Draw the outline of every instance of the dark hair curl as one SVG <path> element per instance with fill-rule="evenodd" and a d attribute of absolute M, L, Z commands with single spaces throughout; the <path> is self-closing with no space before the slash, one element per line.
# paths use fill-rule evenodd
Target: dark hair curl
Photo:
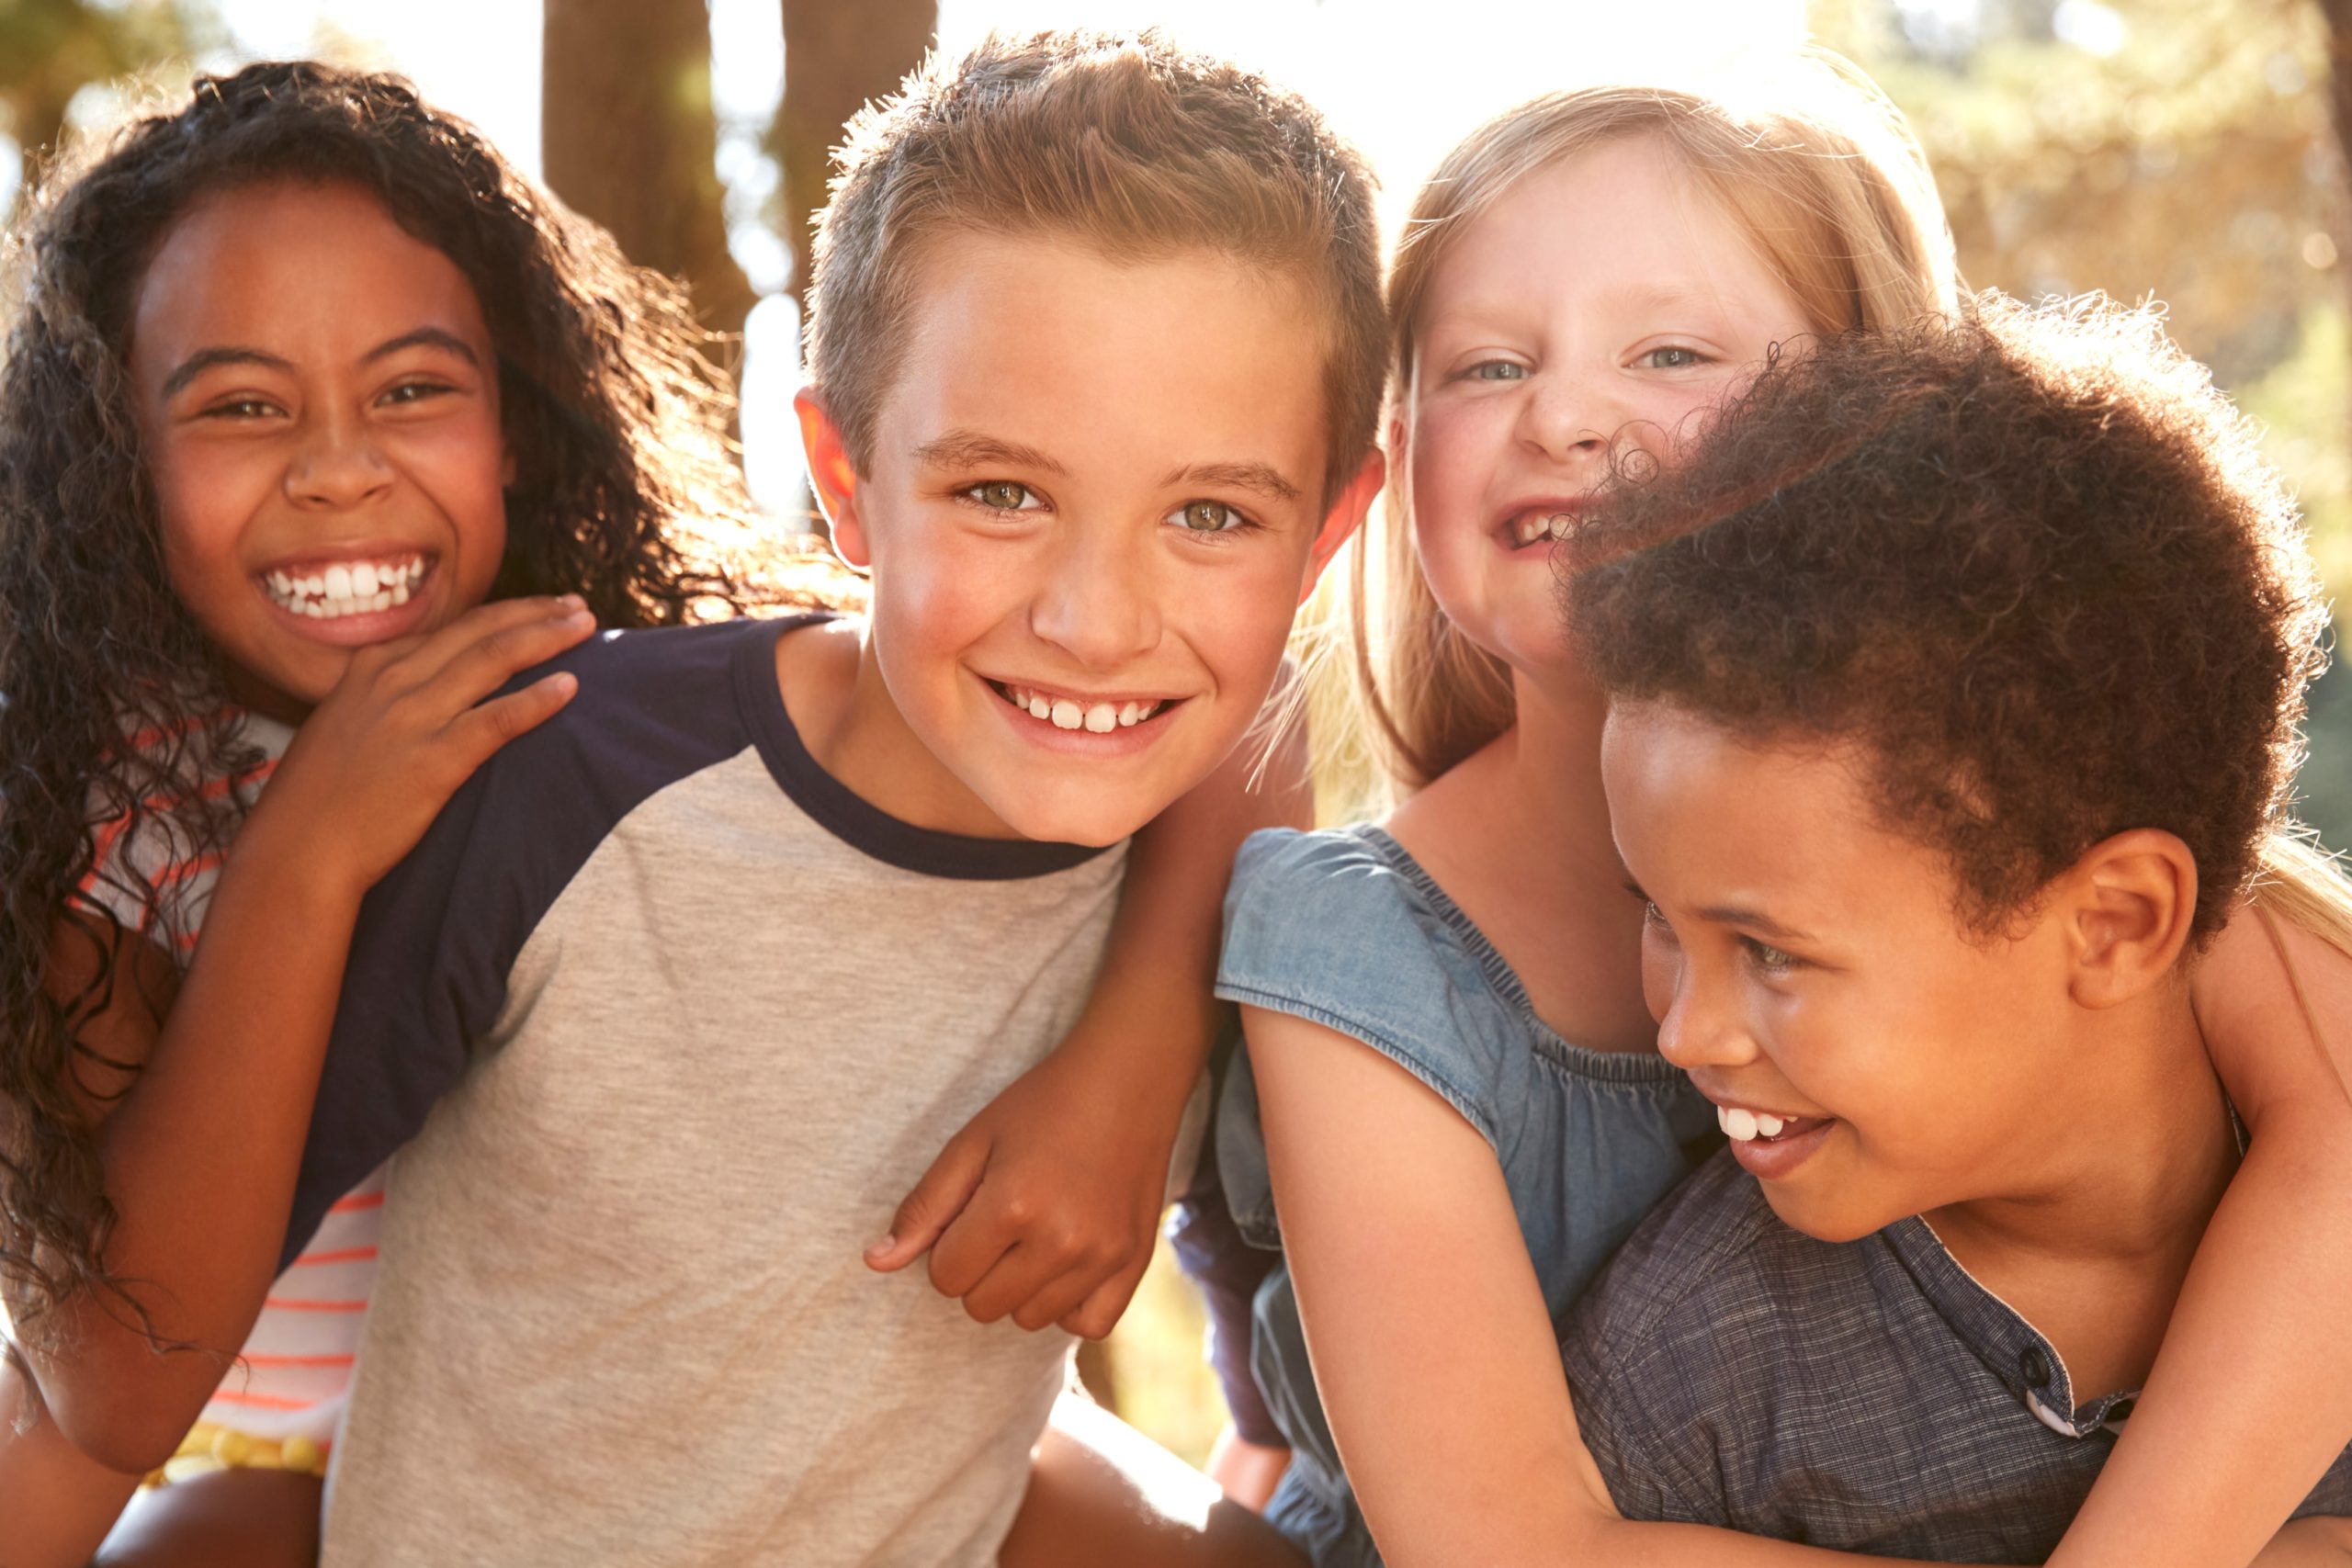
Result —
<path fill-rule="evenodd" d="M 2029 307 L 1986 295 L 1963 320 L 1828 340 L 1767 370 L 1674 471 L 1626 489 L 1566 547 L 1567 620 L 1584 662 L 1616 702 L 1666 703 L 1763 743 L 1859 743 L 1884 825 L 1950 857 L 1962 929 L 1991 935 L 2098 840 L 2132 828 L 2158 828 L 2184 840 L 2200 871 L 2194 932 L 2209 937 L 2253 879 L 2264 833 L 2283 820 L 2297 761 L 2304 689 L 2321 668 L 2324 612 L 2296 509 L 2245 421 L 2164 334 L 2158 316 L 2095 298 Z"/>
<path fill-rule="evenodd" d="M 203 197 L 269 181 L 350 183 L 372 194 L 403 229 L 450 257 L 474 288 L 496 351 L 503 424 L 517 470 L 506 495 L 507 543 L 493 596 L 577 592 L 605 626 L 668 625 L 776 597 L 750 587 L 749 513 L 725 438 L 732 389 L 699 351 L 703 338 L 676 284 L 629 265 L 607 235 L 530 186 L 468 125 L 428 106 L 400 78 L 300 62 L 263 63 L 198 81 L 177 109 L 141 117 L 61 162 L 22 204 L 12 259 L 15 307 L 0 377 L 0 1272 L 25 1335 L 71 1290 L 111 1285 L 101 1262 L 111 1219 L 85 1100 L 105 1095 L 84 1074 L 110 1065 L 77 1035 L 114 993 L 125 925 L 83 890 L 94 873 L 94 831 L 168 830 L 180 844 L 220 845 L 235 825 L 236 801 L 206 801 L 191 787 L 206 757 L 235 766 L 235 721 L 201 632 L 170 588 L 127 374 L 130 329 L 143 273 L 175 221 Z M 60 931 L 82 933 L 96 952 L 96 977 L 74 998 L 51 996 L 50 946 Z M 156 887 L 119 865 L 106 874 L 152 921 L 161 915 Z"/>

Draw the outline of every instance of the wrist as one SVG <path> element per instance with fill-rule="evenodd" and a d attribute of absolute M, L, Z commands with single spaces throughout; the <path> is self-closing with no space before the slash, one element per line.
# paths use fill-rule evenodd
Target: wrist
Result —
<path fill-rule="evenodd" d="M 1205 1071 L 1214 1034 L 1205 1017 L 1196 1028 L 1182 1023 L 1173 1026 L 1166 1010 L 1148 1022 L 1088 1012 L 1056 1050 L 1065 1066 L 1096 1076 L 1130 1125 L 1139 1119 L 1172 1135 L 1194 1087 Z"/>
<path fill-rule="evenodd" d="M 374 880 L 334 851 L 338 836 L 334 824 L 300 810 L 294 802 L 266 795 L 241 826 L 222 866 L 217 898 L 257 897 L 277 908 L 297 912 L 304 919 L 345 925 L 356 919 L 357 908 Z M 232 895 L 232 889 L 252 889 Z"/>

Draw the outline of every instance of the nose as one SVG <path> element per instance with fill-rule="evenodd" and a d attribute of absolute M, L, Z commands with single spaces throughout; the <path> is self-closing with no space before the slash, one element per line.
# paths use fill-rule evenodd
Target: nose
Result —
<path fill-rule="evenodd" d="M 300 507 L 325 510 L 346 510 L 367 502 L 391 488 L 393 470 L 370 438 L 363 420 L 348 414 L 328 413 L 313 418 L 287 469 L 284 481 L 287 497 Z"/>
<path fill-rule="evenodd" d="M 1687 953 L 1657 979 L 1669 989 L 1667 1008 L 1659 1021 L 1658 1044 L 1662 1056 L 1683 1070 L 1744 1066 L 1755 1060 L 1759 1052 L 1737 999 L 1737 990 L 1726 978 L 1708 975 L 1706 966 Z"/>
<path fill-rule="evenodd" d="M 1064 531 L 1033 599 L 1030 617 L 1033 633 L 1089 671 L 1114 671 L 1157 647 L 1161 630 L 1158 589 L 1158 540 L 1130 529 L 1083 520 Z"/>
<path fill-rule="evenodd" d="M 1566 370 L 1547 369 L 1531 378 L 1529 388 L 1521 405 L 1517 433 L 1520 440 L 1535 452 L 1556 462 L 1572 463 L 1605 457 L 1614 431 L 1623 422 L 1608 405 L 1608 400 L 1588 377 Z"/>

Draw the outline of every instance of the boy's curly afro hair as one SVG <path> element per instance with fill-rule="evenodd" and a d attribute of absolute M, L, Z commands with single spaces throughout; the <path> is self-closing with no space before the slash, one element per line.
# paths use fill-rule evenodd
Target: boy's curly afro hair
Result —
<path fill-rule="evenodd" d="M 2208 937 L 2252 880 L 2264 832 L 2281 820 L 2297 762 L 2304 687 L 2320 670 L 2324 613 L 2295 508 L 2247 423 L 2163 333 L 2157 316 L 2094 298 L 2030 309 L 1989 295 L 1963 320 L 1831 340 L 1766 371 L 1679 469 L 1626 492 L 1568 547 L 1567 619 L 1582 659 L 1616 702 L 1668 704 L 1762 743 L 1860 743 L 1885 826 L 1950 855 L 1964 929 L 1991 935 L 2098 840 L 2127 829 L 2162 829 L 2186 842 L 2200 871 L 2194 931 Z"/>

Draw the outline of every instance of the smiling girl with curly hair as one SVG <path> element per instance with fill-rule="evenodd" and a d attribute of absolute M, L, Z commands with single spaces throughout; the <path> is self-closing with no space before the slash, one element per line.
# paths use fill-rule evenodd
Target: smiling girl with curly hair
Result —
<path fill-rule="evenodd" d="M 15 1320 L 0 1502 L 19 1561 L 81 1563 L 150 1468 L 228 1472 L 144 1494 L 105 1560 L 307 1560 L 315 1538 L 321 1472 L 369 1286 L 381 1173 L 341 1205 L 334 1227 L 271 1292 L 257 1324 L 213 1305 L 261 1292 L 281 1237 L 233 1216 L 283 1213 L 294 1170 L 238 1148 L 300 1143 L 358 900 L 485 755 L 565 702 L 573 678 L 560 674 L 484 703 L 510 677 L 604 626 L 669 626 L 744 600 L 721 532 L 749 517 L 724 441 L 731 389 L 707 364 L 683 294 L 524 182 L 478 134 L 393 78 L 296 62 L 216 76 L 55 170 L 27 205 L 0 401 L 0 1274 Z M 233 1101 L 234 1062 L 259 1056 L 282 1099 Z"/>

